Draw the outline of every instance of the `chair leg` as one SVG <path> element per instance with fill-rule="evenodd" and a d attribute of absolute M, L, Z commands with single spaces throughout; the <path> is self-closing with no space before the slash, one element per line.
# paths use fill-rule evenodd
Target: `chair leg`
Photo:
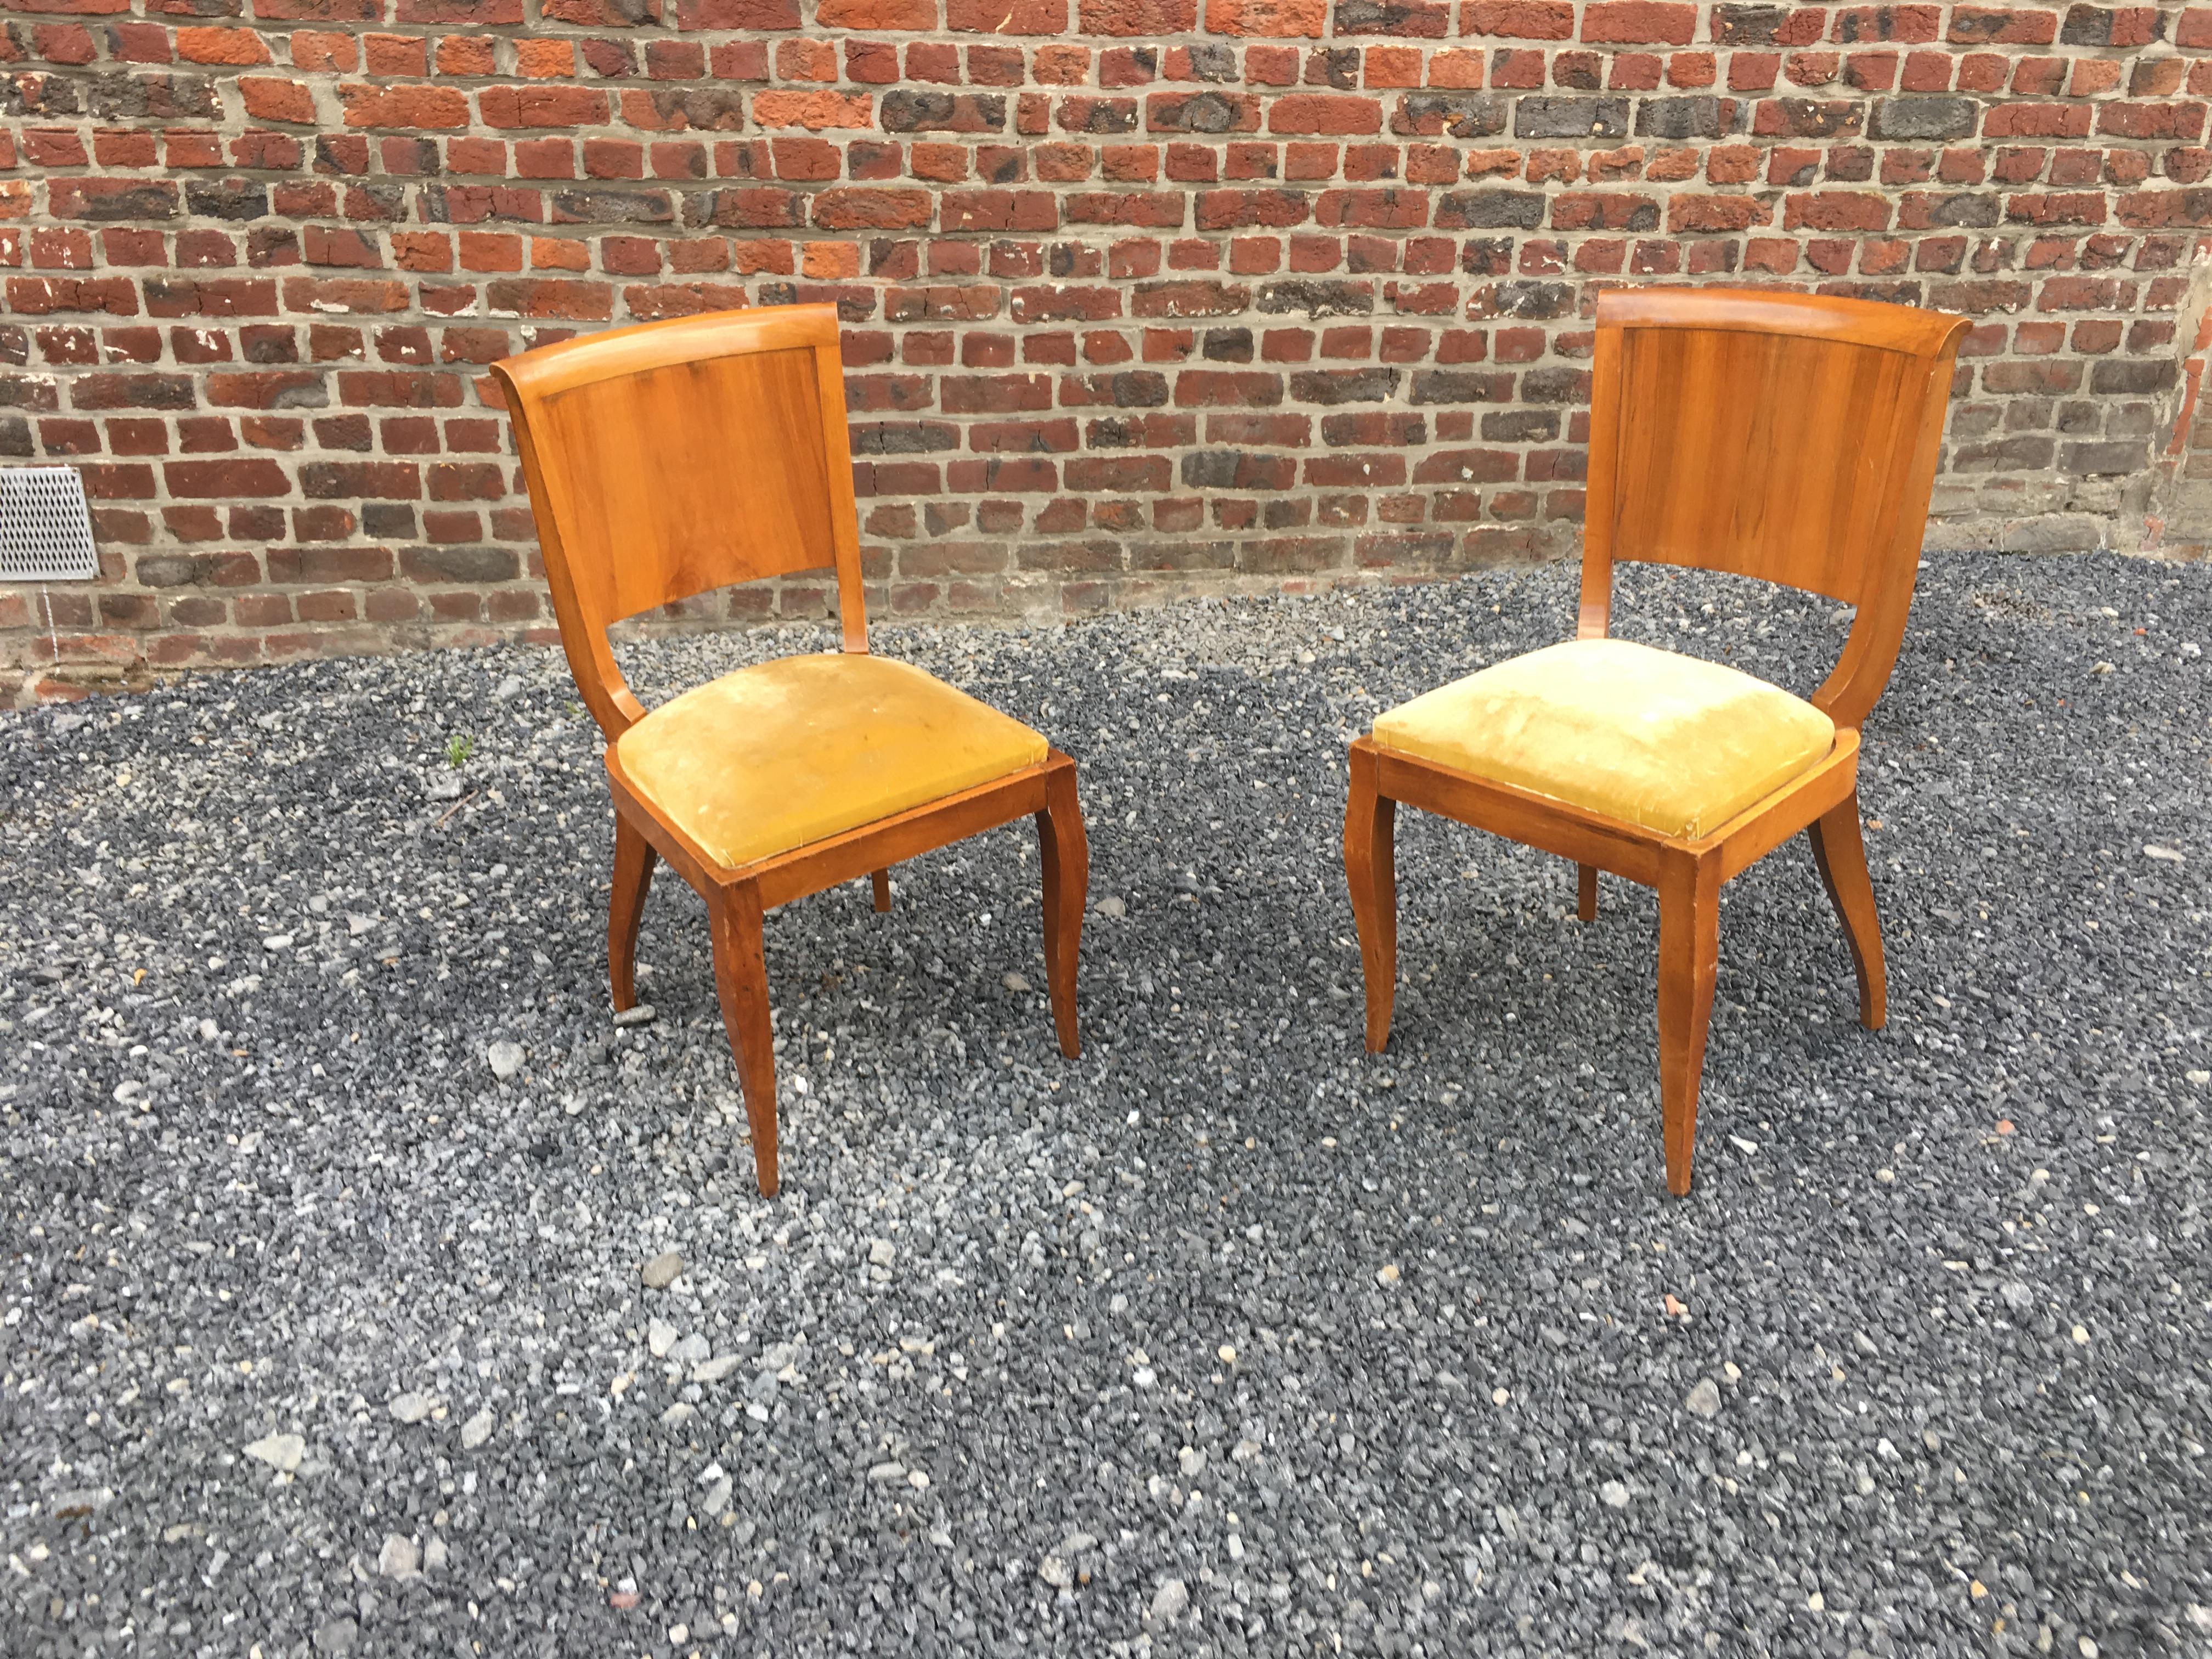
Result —
<path fill-rule="evenodd" d="M 1597 866 L 1581 863 L 1577 866 L 1577 914 L 1580 921 L 1586 922 L 1596 921 L 1598 912 Z"/>
<path fill-rule="evenodd" d="M 1361 951 L 1366 1006 L 1365 1045 L 1370 1053 L 1381 1053 L 1387 1045 L 1395 996 L 1396 933 L 1394 834 L 1395 801 L 1379 793 L 1377 763 L 1373 752 L 1355 746 L 1349 753 L 1349 792 L 1344 839 L 1346 874 Z"/>
<path fill-rule="evenodd" d="M 878 913 L 887 913 L 893 908 L 888 869 L 872 872 L 872 880 L 874 910 Z"/>
<path fill-rule="evenodd" d="M 765 1198 L 778 1192 L 777 1100 L 772 1024 L 763 944 L 763 912 L 757 887 L 743 883 L 713 890 L 708 902 L 715 981 L 727 1036 L 738 1068 L 751 1133 L 759 1189 Z"/>
<path fill-rule="evenodd" d="M 1076 997 L 1080 935 L 1087 895 L 1088 859 L 1086 834 L 1079 805 L 1074 765 L 1070 762 L 1047 775 L 1047 807 L 1036 815 L 1041 850 L 1044 943 L 1049 992 L 1059 1042 L 1065 1056 L 1073 1060 L 1081 1054 Z"/>
<path fill-rule="evenodd" d="M 609 910 L 608 947 L 612 1005 L 618 1012 L 635 1006 L 635 962 L 644 906 L 657 859 L 653 848 L 618 809 L 616 815 L 614 863 Z"/>
<path fill-rule="evenodd" d="M 1714 857 L 1699 858 L 1666 856 L 1659 873 L 1660 929 L 1657 1000 L 1661 1095 L 1668 1187 L 1677 1197 L 1689 1191 L 1700 1082 L 1717 965 L 1719 864 Z"/>
<path fill-rule="evenodd" d="M 1820 875 L 1845 931 L 1858 982 L 1861 1024 L 1868 1030 L 1881 1030 L 1886 1022 L 1886 969 L 1878 916 L 1863 847 L 1856 792 L 1809 826 L 1808 832 Z"/>

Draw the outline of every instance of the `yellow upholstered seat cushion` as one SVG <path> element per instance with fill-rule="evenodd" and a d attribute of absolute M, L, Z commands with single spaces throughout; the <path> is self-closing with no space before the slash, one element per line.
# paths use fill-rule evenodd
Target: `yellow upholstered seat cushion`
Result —
<path fill-rule="evenodd" d="M 1622 640 L 1570 641 L 1498 664 L 1414 699 L 1375 720 L 1373 739 L 1382 747 L 1576 805 L 1673 836 L 1699 838 L 1820 762 L 1832 749 L 1836 728 L 1827 715 L 1798 697 L 1733 668 Z"/>
<path fill-rule="evenodd" d="M 838 653 L 781 659 L 739 670 L 677 696 L 631 726 L 614 745 L 619 764 L 637 793 L 717 861 L 732 867 L 783 853 L 1002 777 L 1046 759 L 1047 739 L 1019 722 L 911 665 L 868 654 Z"/>

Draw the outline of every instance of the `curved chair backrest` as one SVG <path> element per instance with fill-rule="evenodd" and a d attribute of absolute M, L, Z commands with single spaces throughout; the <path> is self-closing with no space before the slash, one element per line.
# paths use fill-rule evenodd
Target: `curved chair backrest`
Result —
<path fill-rule="evenodd" d="M 614 663 L 605 635 L 611 623 L 720 586 L 797 570 L 835 566 L 845 648 L 867 648 L 836 309 L 817 305 L 717 313 L 613 330 L 541 348 L 493 365 L 508 403 L 564 648 L 583 698 L 611 741 L 644 714 Z"/>
<path fill-rule="evenodd" d="M 1956 354 L 1967 319 L 1912 307 L 1828 297 L 1723 289 L 1649 289 L 1605 293 L 1597 303 L 1580 633 L 1604 634 L 1614 560 L 1655 562 L 1743 574 L 1823 594 L 1856 606 L 1851 633 L 1834 672 L 1812 698 L 1841 726 L 1856 727 L 1880 695 L 1897 658 L 1917 571 Z"/>

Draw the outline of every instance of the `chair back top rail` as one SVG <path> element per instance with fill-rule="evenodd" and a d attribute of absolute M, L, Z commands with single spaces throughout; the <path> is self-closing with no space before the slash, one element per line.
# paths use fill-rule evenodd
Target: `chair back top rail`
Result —
<path fill-rule="evenodd" d="M 606 635 L 611 623 L 723 586 L 801 570 L 834 568 L 845 649 L 867 649 L 848 434 L 836 307 L 810 305 L 715 313 L 612 330 L 537 349 L 492 366 L 507 395 L 564 648 L 583 697 L 611 742 L 645 714 L 616 666 Z"/>
<path fill-rule="evenodd" d="M 1650 288 L 1602 295 L 1596 311 L 1580 635 L 1602 636 L 1609 617 L 1612 564 L 1625 559 L 1739 574 L 1819 593 L 1856 606 L 1852 629 L 1833 672 L 1811 698 L 1840 725 L 1856 728 L 1886 684 L 1901 644 L 1939 454 L 1954 365 L 1967 319 L 1917 308 L 1833 297 L 1733 290 Z"/>

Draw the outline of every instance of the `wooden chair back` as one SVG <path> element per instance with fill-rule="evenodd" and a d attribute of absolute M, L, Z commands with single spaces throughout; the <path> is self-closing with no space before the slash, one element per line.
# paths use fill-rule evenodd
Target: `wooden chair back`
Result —
<path fill-rule="evenodd" d="M 1614 561 L 1652 562 L 1732 573 L 1804 589 L 1856 606 L 1852 631 L 1834 672 L 1811 699 L 1841 725 L 1856 728 L 1876 700 L 1895 662 L 1914 584 L 1956 356 L 1967 320 L 1919 308 L 1830 297 L 1722 289 L 1645 289 L 1605 293 L 1597 303 L 1580 629 L 1584 637 L 1605 633 Z"/>
<path fill-rule="evenodd" d="M 615 665 L 605 633 L 611 623 L 721 586 L 798 570 L 835 567 L 845 649 L 866 650 L 848 433 L 836 307 L 815 305 L 724 312 L 612 330 L 535 349 L 493 365 L 507 399 L 563 645 L 583 698 L 611 742 L 644 714 Z"/>

